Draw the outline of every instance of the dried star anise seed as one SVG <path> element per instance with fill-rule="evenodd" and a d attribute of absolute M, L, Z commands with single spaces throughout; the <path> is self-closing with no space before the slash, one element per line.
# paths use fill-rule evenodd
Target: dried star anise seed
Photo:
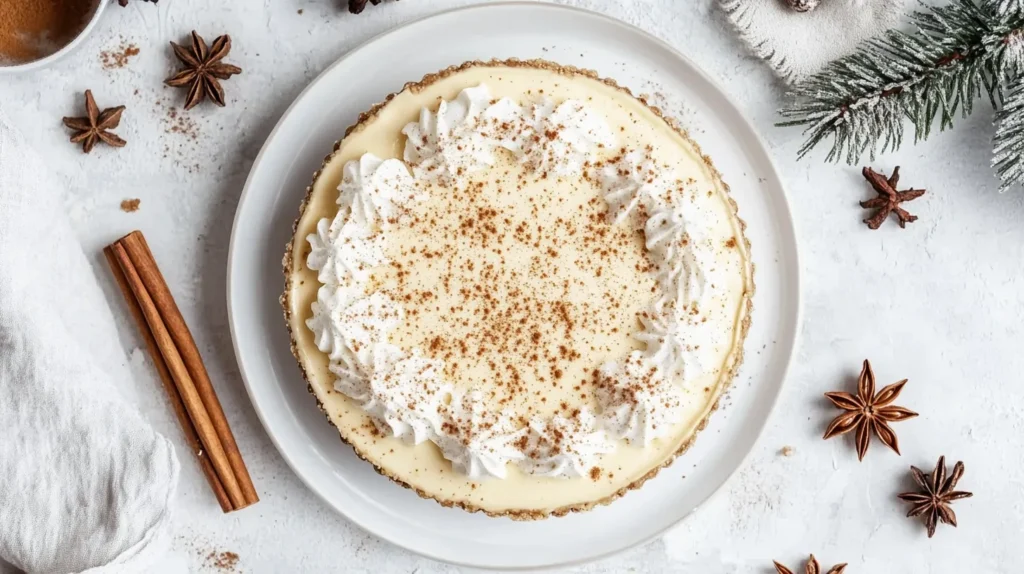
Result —
<path fill-rule="evenodd" d="M 820 574 L 821 572 L 820 566 L 813 554 L 811 554 L 805 566 L 804 570 L 805 574 Z M 846 562 L 834 566 L 824 574 L 842 574 L 847 566 Z M 792 571 L 783 565 L 776 561 L 773 561 L 778 574 L 793 574 Z"/>
<path fill-rule="evenodd" d="M 918 190 L 912 189 L 901 191 L 896 190 L 899 179 L 899 165 L 894 170 L 891 177 L 887 179 L 881 174 L 868 167 L 862 168 L 862 174 L 872 186 L 874 190 L 878 193 L 878 197 L 859 203 L 864 209 L 877 209 L 874 215 L 864 221 L 870 229 L 874 230 L 879 228 L 888 216 L 892 213 L 896 214 L 900 227 L 905 229 L 906 223 L 915 222 L 918 218 L 900 207 L 901 203 L 911 201 L 927 193 L 922 189 Z"/>
<path fill-rule="evenodd" d="M 823 438 L 827 439 L 856 430 L 856 443 L 859 460 L 863 460 L 869 445 L 872 432 L 886 445 L 899 454 L 898 439 L 888 423 L 900 421 L 918 416 L 916 413 L 905 408 L 891 405 L 898 397 L 907 379 L 888 385 L 875 394 L 875 377 L 869 361 L 865 360 L 858 381 L 858 394 L 854 395 L 846 392 L 830 392 L 824 394 L 835 406 L 847 412 L 834 419 L 827 429 Z"/>
<path fill-rule="evenodd" d="M 349 0 L 348 5 L 350 12 L 354 14 L 358 14 L 362 12 L 365 8 L 368 2 L 375 6 L 381 3 L 382 0 Z"/>
<path fill-rule="evenodd" d="M 175 56 L 187 67 L 164 81 L 171 87 L 188 87 L 188 94 L 186 98 L 185 109 L 190 109 L 207 97 L 221 107 L 225 106 L 224 91 L 219 80 L 228 80 L 232 75 L 242 73 L 242 68 L 222 62 L 231 49 L 231 38 L 227 35 L 218 36 L 209 48 L 203 39 L 193 30 L 191 36 L 191 45 L 187 48 L 171 42 Z"/>
<path fill-rule="evenodd" d="M 89 154 L 97 142 L 101 141 L 113 147 L 122 147 L 126 145 L 126 141 L 109 131 L 116 128 L 119 124 L 122 113 L 126 108 L 122 106 L 105 109 L 101 112 L 95 102 L 91 90 L 85 90 L 86 117 L 63 117 L 63 123 L 74 131 L 70 139 L 71 143 L 83 143 L 83 151 Z"/>
<path fill-rule="evenodd" d="M 962 462 L 957 462 L 954 466 L 953 472 L 947 478 L 944 455 L 938 461 L 936 467 L 930 475 L 926 475 L 919 469 L 912 466 L 911 470 L 914 480 L 922 488 L 921 492 L 904 493 L 897 496 L 913 505 L 907 515 L 909 517 L 924 515 L 929 539 L 933 536 L 939 521 L 957 527 L 956 515 L 949 506 L 953 501 L 974 496 L 969 492 L 953 490 L 964 472 L 965 468 Z"/>

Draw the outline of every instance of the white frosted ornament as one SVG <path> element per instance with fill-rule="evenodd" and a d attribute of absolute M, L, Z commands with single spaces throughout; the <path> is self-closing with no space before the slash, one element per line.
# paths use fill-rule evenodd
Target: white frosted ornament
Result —
<path fill-rule="evenodd" d="M 821 0 L 785 0 L 788 6 L 795 11 L 800 12 L 809 12 L 815 9 L 819 4 Z"/>

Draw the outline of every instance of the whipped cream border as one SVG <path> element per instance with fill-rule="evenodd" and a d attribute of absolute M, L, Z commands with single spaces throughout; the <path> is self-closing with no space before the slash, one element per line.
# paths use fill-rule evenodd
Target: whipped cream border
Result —
<path fill-rule="evenodd" d="M 381 430 L 413 445 L 431 439 L 457 471 L 472 479 L 503 478 L 511 461 L 530 474 L 566 478 L 584 476 L 602 455 L 614 451 L 619 440 L 644 446 L 670 432 L 683 404 L 682 389 L 675 383 L 700 367 L 681 334 L 687 312 L 704 298 L 707 281 L 699 231 L 687 223 L 686 202 L 669 201 L 679 183 L 672 171 L 636 149 L 596 169 L 599 150 L 616 145 L 605 120 L 580 102 L 571 99 L 558 104 L 546 99 L 523 106 L 507 98 L 494 102 L 485 85 L 464 89 L 455 100 L 441 102 L 436 113 L 424 108 L 419 119 L 402 129 L 407 138 L 403 161 L 366 155 L 345 164 L 335 220 L 322 219 L 308 239 L 312 249 L 307 262 L 322 284 L 308 324 L 318 348 L 329 356 L 336 389 L 357 402 Z M 634 335 L 648 347 L 600 368 L 599 413 L 586 412 L 571 420 L 558 415 L 546 420 L 535 417 L 526 428 L 514 428 L 510 412 L 487 413 L 477 393 L 460 392 L 439 377 L 444 363 L 423 357 L 418 350 L 404 351 L 387 342 L 387 333 L 404 317 L 401 306 L 380 293 L 364 294 L 362 289 L 374 267 L 384 263 L 382 232 L 401 222 L 403 207 L 426 198 L 417 190 L 416 180 L 451 182 L 490 165 L 501 148 L 532 169 L 590 177 L 604 188 L 611 223 L 620 223 L 637 210 L 644 209 L 646 246 L 656 264 L 659 294 L 641 319 L 644 329 Z M 485 136 L 479 128 L 487 122 L 515 124 L 516 130 Z M 555 432 L 569 439 L 554 447 L 549 437 Z M 541 138 L 512 136 L 532 133 L 557 135 Z M 414 392 L 424 388 L 435 389 L 432 393 Z"/>

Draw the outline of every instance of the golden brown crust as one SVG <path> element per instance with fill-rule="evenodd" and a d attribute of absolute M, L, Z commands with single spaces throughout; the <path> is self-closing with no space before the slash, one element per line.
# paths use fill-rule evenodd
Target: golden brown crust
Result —
<path fill-rule="evenodd" d="M 630 90 L 610 79 L 602 78 L 594 71 L 567 66 L 540 59 L 522 60 L 471 61 L 425 76 L 418 82 L 407 82 L 400 91 L 391 94 L 359 116 L 356 123 L 346 129 L 344 137 L 363 128 L 396 96 L 406 90 L 416 93 L 442 79 L 474 67 L 517 67 L 543 69 L 570 76 L 581 76 L 596 80 L 621 91 L 641 102 L 692 145 L 710 172 L 717 186 L 725 196 L 732 210 L 732 216 L 737 222 L 747 265 L 747 288 L 743 296 L 746 302 L 744 317 L 740 323 L 739 344 L 735 352 L 732 364 L 722 376 L 718 397 L 691 435 L 677 450 L 662 463 L 631 483 L 597 501 L 563 506 L 550 510 L 518 510 L 492 511 L 467 502 L 442 500 L 402 480 L 376 464 L 362 453 L 338 431 L 341 441 L 351 447 L 358 457 L 371 464 L 376 471 L 396 483 L 417 493 L 420 497 L 433 500 L 446 507 L 456 507 L 471 512 L 481 512 L 493 517 L 506 517 L 516 520 L 535 520 L 590 510 L 596 506 L 609 504 L 653 478 L 690 448 L 701 431 L 705 429 L 712 414 L 718 410 L 721 398 L 730 386 L 744 358 L 743 344 L 750 328 L 755 287 L 754 278 L 754 266 L 749 257 L 751 244 L 745 233 L 746 224 L 739 216 L 738 207 L 720 173 L 685 129 L 642 96 L 634 96 Z M 331 153 L 325 157 L 320 169 L 315 172 L 301 204 L 282 263 L 285 277 L 285 290 L 280 299 L 291 341 L 291 349 L 311 393 L 330 424 L 335 426 L 312 386 L 292 329 L 290 298 L 292 289 L 294 237 L 317 182 L 324 169 L 340 150 L 343 139 L 335 143 Z"/>

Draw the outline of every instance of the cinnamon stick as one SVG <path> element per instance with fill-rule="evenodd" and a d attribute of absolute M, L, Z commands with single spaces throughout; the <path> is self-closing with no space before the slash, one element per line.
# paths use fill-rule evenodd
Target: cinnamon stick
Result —
<path fill-rule="evenodd" d="M 219 478 L 234 508 L 240 508 L 247 505 L 212 420 L 188 371 L 171 334 L 141 277 L 137 264 L 131 259 L 125 245 L 120 241 L 111 246 L 114 255 L 136 300 L 169 371 L 188 414 Z M 140 267 L 146 267 L 147 261 L 139 256 Z"/>
<path fill-rule="evenodd" d="M 143 339 L 170 401 L 172 408 L 181 427 L 187 444 L 199 462 L 200 467 L 224 513 L 235 510 L 200 441 L 193 424 L 187 412 L 158 346 L 137 301 L 117 260 L 112 248 L 108 246 L 103 251 L 116 282 L 124 297 L 127 306 Z"/>
<path fill-rule="evenodd" d="M 189 376 L 213 426 L 244 499 L 244 506 L 255 503 L 259 499 L 232 432 L 190 331 L 184 320 L 141 232 L 134 231 L 117 241 L 123 247 L 138 273 L 142 283 L 149 294 L 183 362 Z"/>

